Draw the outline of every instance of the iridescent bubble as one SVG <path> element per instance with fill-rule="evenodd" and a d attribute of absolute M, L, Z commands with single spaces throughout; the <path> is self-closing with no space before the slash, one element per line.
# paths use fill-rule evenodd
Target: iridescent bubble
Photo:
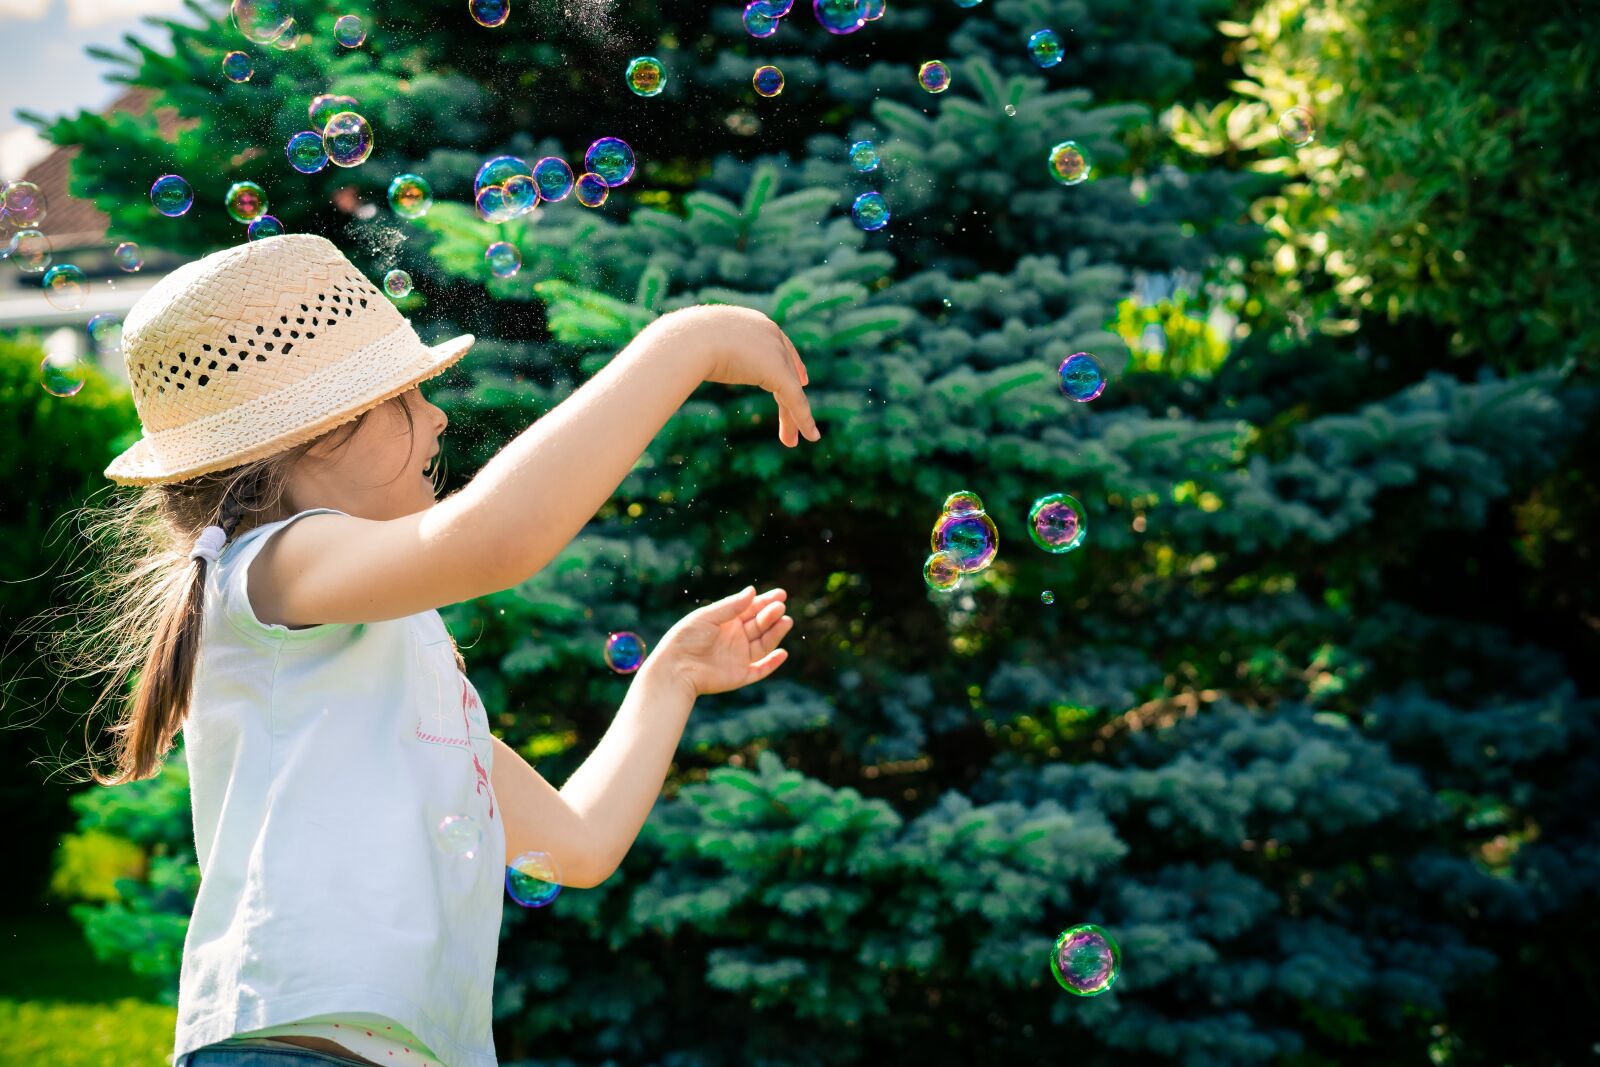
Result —
<path fill-rule="evenodd" d="M 1072 400 L 1080 402 L 1092 401 L 1102 394 L 1106 386 L 1106 376 L 1100 363 L 1088 353 L 1075 353 L 1064 359 L 1057 370 L 1061 391 Z"/>
<path fill-rule="evenodd" d="M 371 127 L 359 113 L 346 111 L 335 114 L 329 121 L 323 133 L 324 148 L 330 161 L 337 166 L 348 168 L 360 165 L 371 155 L 374 139 Z"/>
<path fill-rule="evenodd" d="M 1052 148 L 1048 158 L 1048 164 L 1051 176 L 1060 183 L 1071 186 L 1079 184 L 1090 178 L 1092 171 L 1092 164 L 1084 150 L 1074 141 L 1066 141 L 1058 144 Z"/>
<path fill-rule="evenodd" d="M 504 25 L 509 15 L 509 0 L 468 0 L 469 11 L 473 20 L 483 27 L 492 28 Z"/>
<path fill-rule="evenodd" d="M 299 47 L 301 40 L 301 36 L 298 31 L 294 20 L 291 17 L 283 33 L 271 42 L 271 47 L 280 51 L 292 51 Z"/>
<path fill-rule="evenodd" d="M 539 197 L 537 184 L 531 176 L 515 175 L 506 181 L 502 187 L 507 207 L 515 217 L 532 211 L 537 205 Z"/>
<path fill-rule="evenodd" d="M 58 310 L 71 311 L 76 310 L 82 306 L 88 290 L 88 283 L 85 273 L 77 266 L 70 264 L 59 264 L 49 268 L 42 278 L 42 289 L 47 301 Z"/>
<path fill-rule="evenodd" d="M 999 540 L 997 526 L 985 512 L 954 514 L 942 513 L 933 527 L 931 547 L 934 552 L 949 552 L 955 557 L 960 568 L 965 573 L 972 573 L 987 569 L 997 554 Z"/>
<path fill-rule="evenodd" d="M 429 183 L 418 174 L 405 173 L 396 176 L 390 183 L 387 191 L 388 201 L 395 214 L 410 221 L 426 216 L 433 203 L 433 195 Z"/>
<path fill-rule="evenodd" d="M 17 266 L 18 270 L 24 273 L 43 273 L 53 257 L 53 246 L 48 237 L 38 230 L 30 228 L 17 231 L 8 242 L 9 256 Z"/>
<path fill-rule="evenodd" d="M 941 513 L 959 515 L 982 513 L 985 509 L 981 500 L 977 494 L 971 491 L 961 490 L 949 495 L 942 506 Z"/>
<path fill-rule="evenodd" d="M 929 93 L 942 93 L 948 89 L 951 81 L 951 73 L 948 64 L 941 60 L 930 60 L 923 63 L 919 69 L 918 76 L 918 84 Z"/>
<path fill-rule="evenodd" d="M 253 63 L 251 59 L 245 52 L 234 51 L 226 54 L 222 61 L 222 70 L 227 79 L 236 83 L 241 83 L 249 80 L 253 74 Z"/>
<path fill-rule="evenodd" d="M 848 150 L 850 162 L 855 169 L 861 172 L 869 172 L 877 169 L 880 163 L 880 158 L 877 150 L 872 141 L 863 140 L 853 143 Z"/>
<path fill-rule="evenodd" d="M 83 388 L 87 375 L 86 363 L 76 359 L 60 359 L 48 355 L 42 362 L 40 369 L 41 383 L 46 391 L 55 396 L 64 398 L 74 396 Z"/>
<path fill-rule="evenodd" d="M 334 36 L 337 43 L 344 48 L 355 48 L 361 46 L 366 38 L 366 30 L 363 21 L 360 16 L 351 14 L 342 16 L 335 22 Z"/>
<path fill-rule="evenodd" d="M 640 56 L 631 60 L 626 68 L 625 79 L 631 91 L 642 97 L 654 97 L 664 89 L 665 74 L 663 65 L 659 59 L 651 56 Z"/>
<path fill-rule="evenodd" d="M 1064 53 L 1061 37 L 1052 29 L 1045 28 L 1034 32 L 1028 39 L 1028 49 L 1035 63 L 1042 68 L 1049 68 L 1061 63 Z"/>
<path fill-rule="evenodd" d="M 1301 107 L 1293 107 L 1284 111 L 1278 120 L 1277 127 L 1281 137 L 1293 147 L 1303 147 L 1310 144 L 1315 140 L 1316 126 L 1314 117 L 1309 110 Z"/>
<path fill-rule="evenodd" d="M 840 35 L 857 32 L 866 22 L 865 0 L 813 0 L 813 9 L 818 23 L 831 34 Z"/>
<path fill-rule="evenodd" d="M 230 216 L 236 221 L 242 223 L 249 223 L 267 213 L 268 201 L 265 191 L 259 184 L 249 181 L 243 181 L 232 184 L 225 195 L 225 206 Z"/>
<path fill-rule="evenodd" d="M 519 855 L 507 869 L 506 882 L 509 895 L 520 905 L 531 908 L 543 907 L 551 903 L 560 893 L 559 875 L 554 859 L 548 854 L 537 850 Z"/>
<path fill-rule="evenodd" d="M 1031 507 L 1029 518 L 1029 535 L 1038 547 L 1053 554 L 1070 552 L 1081 544 L 1086 534 L 1086 519 L 1081 503 L 1069 495 L 1062 493 L 1054 493 L 1038 498 Z"/>
<path fill-rule="evenodd" d="M 743 14 L 743 24 L 747 31 L 752 37 L 761 38 L 771 37 L 776 32 L 780 21 L 766 13 L 765 6 L 758 1 L 747 4 Z"/>
<path fill-rule="evenodd" d="M 518 212 L 509 204 L 504 185 L 492 185 L 480 190 L 475 197 L 475 207 L 480 218 L 489 222 L 505 222 L 517 216 Z"/>
<path fill-rule="evenodd" d="M 747 7 L 755 7 L 763 14 L 773 19 L 780 19 L 788 14 L 792 9 L 794 0 L 755 0 Z"/>
<path fill-rule="evenodd" d="M 267 44 L 276 40 L 293 26 L 292 5 L 285 0 L 232 0 L 231 15 L 236 28 L 250 40 L 260 44 Z"/>
<path fill-rule="evenodd" d="M 976 6 L 982 2 L 982 0 L 954 0 L 957 6 L 963 8 L 971 8 Z"/>
<path fill-rule="evenodd" d="M 924 583 L 931 589 L 943 592 L 951 591 L 960 584 L 962 573 L 959 562 L 954 554 L 946 551 L 939 551 L 931 554 L 924 563 Z"/>
<path fill-rule="evenodd" d="M 603 650 L 603 656 L 607 666 L 618 674 L 630 674 L 638 670 L 644 659 L 646 646 L 644 639 L 634 632 L 621 631 L 609 634 Z"/>
<path fill-rule="evenodd" d="M 533 177 L 540 198 L 549 202 L 558 202 L 566 198 L 572 191 L 574 183 L 574 174 L 569 164 L 559 157 L 550 156 L 542 158 L 535 163 Z"/>
<path fill-rule="evenodd" d="M 782 92 L 784 85 L 784 76 L 777 66 L 767 65 L 762 65 L 755 70 L 752 77 L 752 84 L 756 92 L 763 97 L 774 97 Z"/>
<path fill-rule="evenodd" d="M 1015 105 L 1009 103 L 1005 105 L 1003 110 L 1008 117 L 1014 117 L 1017 113 L 1017 109 Z"/>
<path fill-rule="evenodd" d="M 250 223 L 247 229 L 247 238 L 251 241 L 261 240 L 269 237 L 280 236 L 286 232 L 285 228 L 279 219 L 269 214 L 263 214 Z"/>
<path fill-rule="evenodd" d="M 1121 952 L 1116 940 L 1103 928 L 1092 924 L 1082 924 L 1067 929 L 1060 934 L 1051 952 L 1050 965 L 1053 976 L 1066 991 L 1081 996 L 1102 994 L 1112 986 L 1120 974 Z"/>
<path fill-rule="evenodd" d="M 139 271 L 144 264 L 144 259 L 139 245 L 133 242 L 122 242 L 117 245 L 113 253 L 113 257 L 121 269 L 126 272 L 131 273 Z"/>
<path fill-rule="evenodd" d="M 413 287 L 412 280 L 408 272 L 400 269 L 392 269 L 385 275 L 383 283 L 386 293 L 393 298 L 399 299 L 411 294 Z"/>
<path fill-rule="evenodd" d="M 151 186 L 150 197 L 158 212 L 168 217 L 180 217 L 189 210 L 193 202 L 193 193 L 191 187 L 180 175 L 165 175 L 158 178 Z"/>
<path fill-rule="evenodd" d="M 860 228 L 869 232 L 880 230 L 886 226 L 890 220 L 890 212 L 885 198 L 878 191 L 870 191 L 857 196 L 851 210 L 853 219 Z"/>
<path fill-rule="evenodd" d="M 1053 591 L 1047 589 L 1041 592 L 1040 597 L 1041 603 L 1045 605 L 1053 605 L 1055 598 Z"/>
<path fill-rule="evenodd" d="M 631 180 L 635 170 L 635 154 L 625 141 L 615 137 L 602 137 L 589 146 L 584 158 L 584 171 L 598 174 L 612 189 Z"/>
<path fill-rule="evenodd" d="M 122 343 L 122 319 L 114 314 L 103 313 L 93 316 L 87 324 L 86 330 L 92 350 L 102 356 L 115 355 L 121 351 Z"/>
<path fill-rule="evenodd" d="M 592 173 L 584 173 L 577 178 L 575 185 L 575 196 L 578 202 L 584 206 L 594 208 L 602 206 L 606 201 L 609 191 L 609 187 L 600 175 Z"/>
<path fill-rule="evenodd" d="M 322 94 L 313 98 L 308 106 L 308 118 L 313 130 L 324 131 L 327 124 L 336 114 L 346 111 L 354 111 L 361 105 L 352 97 L 333 94 Z"/>
<path fill-rule="evenodd" d="M 37 184 L 23 180 L 16 180 L 5 184 L 0 190 L 0 209 L 10 223 L 21 229 L 36 228 L 47 218 L 48 208 L 46 195 Z"/>
<path fill-rule="evenodd" d="M 867 0 L 864 4 L 864 20 L 869 21 L 875 21 L 881 19 L 886 12 L 886 0 Z"/>
<path fill-rule="evenodd" d="M 482 844 L 482 829 L 471 816 L 462 814 L 448 816 L 441 820 L 435 831 L 435 842 L 444 854 L 453 858 L 468 860 L 475 858 Z"/>
<path fill-rule="evenodd" d="M 322 135 L 313 131 L 303 131 L 291 136 L 286 145 L 286 155 L 292 167 L 299 172 L 305 174 L 317 173 L 328 165 L 328 157 L 324 148 Z"/>
<path fill-rule="evenodd" d="M 521 256 L 517 248 L 507 242 L 501 241 L 490 244 L 485 254 L 486 261 L 492 274 L 499 278 L 508 278 L 514 276 L 521 269 Z"/>
<path fill-rule="evenodd" d="M 526 162 L 518 157 L 507 155 L 490 158 L 481 166 L 474 179 L 474 196 L 487 187 L 504 185 L 510 179 L 519 175 L 532 179 L 532 169 Z"/>

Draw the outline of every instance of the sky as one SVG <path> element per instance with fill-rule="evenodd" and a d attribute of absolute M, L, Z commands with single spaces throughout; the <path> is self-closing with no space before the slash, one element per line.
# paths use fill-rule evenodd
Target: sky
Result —
<path fill-rule="evenodd" d="M 180 0 L 0 0 L 0 179 L 16 178 L 28 165 L 48 151 L 34 131 L 14 118 L 18 108 L 52 116 L 85 108 L 96 109 L 109 103 L 123 87 L 105 81 L 109 66 L 86 55 L 88 45 L 117 45 L 124 33 L 156 33 L 139 21 L 143 15 L 181 12 Z"/>

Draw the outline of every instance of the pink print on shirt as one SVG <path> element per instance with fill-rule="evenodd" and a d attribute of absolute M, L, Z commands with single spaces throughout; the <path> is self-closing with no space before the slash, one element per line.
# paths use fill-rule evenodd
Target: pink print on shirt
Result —
<path fill-rule="evenodd" d="M 488 792 L 489 817 L 492 821 L 494 817 L 493 794 L 486 771 L 473 750 L 472 757 L 477 777 L 476 790 L 479 795 Z M 470 718 L 468 713 L 470 708 L 482 708 L 479 700 L 465 677 L 461 675 L 463 717 L 470 735 Z"/>

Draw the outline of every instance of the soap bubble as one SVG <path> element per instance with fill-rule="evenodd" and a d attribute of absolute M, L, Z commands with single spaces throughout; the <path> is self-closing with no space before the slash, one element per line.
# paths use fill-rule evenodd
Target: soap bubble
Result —
<path fill-rule="evenodd" d="M 852 165 L 858 172 L 869 172 L 877 169 L 880 163 L 880 158 L 874 143 L 864 140 L 853 143 L 848 150 L 849 158 Z"/>
<path fill-rule="evenodd" d="M 1097 360 L 1087 353 L 1075 353 L 1064 359 L 1057 370 L 1061 391 L 1072 400 L 1080 402 L 1092 401 L 1102 394 L 1106 386 L 1106 377 L 1103 369 Z"/>
<path fill-rule="evenodd" d="M 982 513 L 985 509 L 981 500 L 977 494 L 971 491 L 961 490 L 949 495 L 942 506 L 941 513 L 958 515 Z"/>
<path fill-rule="evenodd" d="M 860 228 L 869 232 L 880 230 L 886 226 L 890 220 L 890 212 L 885 199 L 880 192 L 872 191 L 861 194 L 855 199 L 851 210 L 853 219 Z"/>
<path fill-rule="evenodd" d="M 453 858 L 473 860 L 482 844 L 482 829 L 470 815 L 461 814 L 447 816 L 440 821 L 435 832 L 435 842 L 444 854 Z"/>
<path fill-rule="evenodd" d="M 1120 975 L 1121 951 L 1115 939 L 1103 928 L 1092 924 L 1082 924 L 1067 929 L 1060 934 L 1051 952 L 1050 967 L 1057 982 L 1070 993 L 1081 996 L 1097 995 L 1109 989 Z"/>
<path fill-rule="evenodd" d="M 609 187 L 600 175 L 586 172 L 578 177 L 575 184 L 575 195 L 578 202 L 584 206 L 594 208 L 602 206 L 607 199 Z"/>
<path fill-rule="evenodd" d="M 433 196 L 429 183 L 421 176 L 411 173 L 403 173 L 392 179 L 387 191 L 388 202 L 396 215 L 409 220 L 421 218 L 427 214 L 433 203 Z"/>
<path fill-rule="evenodd" d="M 374 139 L 371 127 L 359 113 L 346 111 L 334 115 L 329 121 L 323 133 L 324 148 L 331 162 L 337 166 L 348 168 L 361 164 L 371 155 Z"/>
<path fill-rule="evenodd" d="M 402 298 L 410 294 L 413 288 L 412 280 L 408 272 L 398 269 L 392 269 L 385 276 L 383 282 L 384 288 L 388 295 L 396 299 Z"/>
<path fill-rule="evenodd" d="M 496 223 L 505 222 L 518 216 L 520 212 L 507 195 L 506 187 L 502 185 L 492 185 L 480 190 L 475 199 L 475 207 L 480 217 L 486 221 Z M 521 178 L 520 181 L 532 188 L 531 178 Z"/>
<path fill-rule="evenodd" d="M 91 348 L 98 354 L 104 356 L 115 355 L 121 351 L 122 343 L 122 319 L 114 314 L 103 313 L 93 316 L 87 324 L 86 329 Z"/>
<path fill-rule="evenodd" d="M 305 174 L 313 174 L 322 170 L 328 165 L 328 156 L 324 148 L 322 134 L 310 130 L 297 133 L 290 138 L 286 145 L 286 155 L 292 167 L 299 172 Z"/>
<path fill-rule="evenodd" d="M 468 6 L 473 20 L 483 27 L 492 28 L 504 25 L 509 15 L 509 0 L 469 0 Z"/>
<path fill-rule="evenodd" d="M 1041 592 L 1040 597 L 1041 603 L 1045 605 L 1053 605 L 1055 598 L 1053 591 L 1047 589 Z"/>
<path fill-rule="evenodd" d="M 71 311 L 76 310 L 82 306 L 88 290 L 88 283 L 85 273 L 77 266 L 70 264 L 59 264 L 49 268 L 42 278 L 42 289 L 47 301 L 58 310 Z"/>
<path fill-rule="evenodd" d="M 36 229 L 29 228 L 17 231 L 10 239 L 8 244 L 9 258 L 13 260 L 20 272 L 27 273 L 43 273 L 53 258 L 53 246 L 48 237 Z"/>
<path fill-rule="evenodd" d="M 168 217 L 180 217 L 189 210 L 193 202 L 193 193 L 191 187 L 181 176 L 168 174 L 160 177 L 151 185 L 150 198 L 158 212 Z"/>
<path fill-rule="evenodd" d="M 768 38 L 778 30 L 778 19 L 766 13 L 764 6 L 758 0 L 747 5 L 743 14 L 743 24 L 750 35 L 757 38 Z"/>
<path fill-rule="evenodd" d="M 144 266 L 144 259 L 139 245 L 133 242 L 122 242 L 117 245 L 113 253 L 113 257 L 121 269 L 126 272 L 131 273 L 139 271 Z"/>
<path fill-rule="evenodd" d="M 763 14 L 773 19 L 779 19 L 787 15 L 792 9 L 794 0 L 755 0 L 746 7 L 755 7 Z"/>
<path fill-rule="evenodd" d="M 609 187 L 615 188 L 629 181 L 635 172 L 635 156 L 632 149 L 625 141 L 615 137 L 604 137 L 595 141 L 587 150 L 584 159 L 584 171 L 598 174 Z"/>
<path fill-rule="evenodd" d="M 609 634 L 604 647 L 603 656 L 607 666 L 618 674 L 630 674 L 638 670 L 645 657 L 646 644 L 643 638 L 634 632 L 622 631 Z"/>
<path fill-rule="evenodd" d="M 295 24 L 295 20 L 290 18 L 284 32 L 270 43 L 272 48 L 281 51 L 292 51 L 299 47 L 300 41 L 300 35 Z"/>
<path fill-rule="evenodd" d="M 949 552 L 956 558 L 958 566 L 965 574 L 984 570 L 991 564 L 997 553 L 999 540 L 997 526 L 987 514 L 981 511 L 974 513 L 943 513 L 934 525 L 931 540 L 931 547 L 934 552 Z"/>
<path fill-rule="evenodd" d="M 752 84 L 755 90 L 759 95 L 769 98 L 780 94 L 784 86 L 784 76 L 777 66 L 767 65 L 762 65 L 755 70 L 752 77 Z"/>
<path fill-rule="evenodd" d="M 1004 107 L 1005 114 L 1010 117 L 1014 117 L 1017 113 L 1017 109 L 1015 105 L 1007 103 Z"/>
<path fill-rule="evenodd" d="M 242 223 L 249 223 L 265 214 L 268 206 L 267 194 L 259 184 L 249 181 L 243 181 L 232 184 L 225 195 L 225 206 L 230 216 L 236 221 Z"/>
<path fill-rule="evenodd" d="M 499 278 L 508 278 L 517 274 L 521 267 L 521 256 L 517 248 L 508 242 L 498 241 L 489 246 L 485 254 L 486 261 L 492 274 Z"/>
<path fill-rule="evenodd" d="M 566 198 L 572 191 L 574 183 L 574 176 L 571 166 L 559 157 L 550 156 L 539 159 L 534 166 L 533 178 L 540 198 L 549 202 L 558 202 Z"/>
<path fill-rule="evenodd" d="M 253 241 L 281 235 L 287 231 L 279 219 L 269 214 L 263 214 L 250 223 L 247 229 L 247 239 Z"/>
<path fill-rule="evenodd" d="M 474 195 L 479 193 L 487 186 L 502 186 L 510 179 L 519 175 L 532 179 L 532 170 L 526 162 L 518 157 L 507 155 L 490 158 L 479 169 L 474 180 Z"/>
<path fill-rule="evenodd" d="M 538 189 L 534 179 L 530 176 L 516 175 L 511 178 L 501 187 L 505 195 L 507 207 L 517 216 L 529 213 L 536 208 L 539 200 Z"/>
<path fill-rule="evenodd" d="M 1052 177 L 1059 182 L 1070 186 L 1079 184 L 1091 177 L 1092 165 L 1086 153 L 1075 141 L 1065 141 L 1054 146 L 1051 150 L 1048 160 L 1049 169 Z"/>
<path fill-rule="evenodd" d="M 355 48 L 361 46 L 366 38 L 366 31 L 363 21 L 359 16 L 351 14 L 339 17 L 335 23 L 334 36 L 337 43 L 346 48 Z"/>
<path fill-rule="evenodd" d="M 865 0 L 863 11 L 865 21 L 875 21 L 881 19 L 886 12 L 886 0 Z"/>
<path fill-rule="evenodd" d="M 36 183 L 23 180 L 17 180 L 0 185 L 0 208 L 9 222 L 19 228 L 37 228 L 48 215 L 47 197 Z"/>
<path fill-rule="evenodd" d="M 226 53 L 222 62 L 222 70 L 227 79 L 236 83 L 241 83 L 249 80 L 253 74 L 253 62 L 246 53 L 238 51 Z"/>
<path fill-rule="evenodd" d="M 64 398 L 74 396 L 82 389 L 87 377 L 86 363 L 75 358 L 59 358 L 47 355 L 40 366 L 41 383 L 46 391 L 55 396 Z"/>
<path fill-rule="evenodd" d="M 352 97 L 333 94 L 322 94 L 313 98 L 308 106 L 308 118 L 313 129 L 319 132 L 325 130 L 327 124 L 336 114 L 346 111 L 354 111 L 361 105 Z"/>
<path fill-rule="evenodd" d="M 853 33 L 860 29 L 866 22 L 865 0 L 813 0 L 813 9 L 818 23 L 830 33 L 837 35 Z"/>
<path fill-rule="evenodd" d="M 924 563 L 924 583 L 931 589 L 943 592 L 951 591 L 960 584 L 962 573 L 959 562 L 953 553 L 945 551 L 939 551 L 931 554 Z"/>
<path fill-rule="evenodd" d="M 231 15 L 236 28 L 248 39 L 260 45 L 274 42 L 293 26 L 292 7 L 286 0 L 232 0 Z"/>
<path fill-rule="evenodd" d="M 651 56 L 641 56 L 630 60 L 625 72 L 625 79 L 631 91 L 642 97 L 654 97 L 664 89 L 665 75 L 664 68 L 660 60 Z"/>
<path fill-rule="evenodd" d="M 1028 39 L 1028 49 L 1035 63 L 1042 68 L 1050 68 L 1060 63 L 1063 57 L 1064 51 L 1060 36 L 1052 29 L 1047 28 L 1034 32 Z"/>
<path fill-rule="evenodd" d="M 954 0 L 957 6 L 963 8 L 971 8 L 976 6 L 983 1 L 981 0 Z"/>
<path fill-rule="evenodd" d="M 1029 517 L 1029 533 L 1035 544 L 1042 549 L 1053 554 L 1070 552 L 1081 544 L 1086 534 L 1086 521 L 1082 504 L 1068 494 L 1052 493 L 1037 499 L 1032 506 Z"/>
<path fill-rule="evenodd" d="M 1293 107 L 1284 111 L 1278 120 L 1277 125 L 1281 137 L 1293 147 L 1303 147 L 1310 144 L 1315 140 L 1316 130 L 1315 119 L 1310 111 L 1301 107 Z"/>
<path fill-rule="evenodd" d="M 923 63 L 919 69 L 918 78 L 919 85 L 930 93 L 942 93 L 948 89 L 951 81 L 951 73 L 948 64 L 940 60 L 930 60 Z"/>
<path fill-rule="evenodd" d="M 559 895 L 561 888 L 555 862 L 549 854 L 537 850 L 519 855 L 507 869 L 506 881 L 508 893 L 519 904 L 525 907 L 536 908 L 548 905 Z"/>

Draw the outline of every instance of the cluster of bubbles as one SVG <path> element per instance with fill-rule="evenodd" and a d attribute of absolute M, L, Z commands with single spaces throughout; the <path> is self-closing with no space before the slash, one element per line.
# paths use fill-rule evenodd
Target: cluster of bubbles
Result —
<path fill-rule="evenodd" d="M 993 520 L 987 515 L 981 500 L 975 492 L 960 490 L 947 497 L 931 534 L 931 553 L 924 565 L 924 579 L 929 588 L 943 592 L 955 590 L 964 575 L 981 572 L 989 567 L 997 555 L 999 544 L 998 530 Z"/>
<path fill-rule="evenodd" d="M 631 674 L 638 670 L 645 657 L 646 645 L 644 639 L 636 633 L 629 631 L 618 631 L 608 635 L 603 651 L 603 657 L 606 664 L 610 669 L 619 674 Z"/>
<path fill-rule="evenodd" d="M 1057 982 L 1068 992 L 1080 996 L 1098 995 L 1110 989 L 1120 975 L 1121 950 L 1115 939 L 1102 927 L 1092 924 L 1080 924 L 1064 930 L 1057 938 L 1050 955 L 1050 969 Z"/>
<path fill-rule="evenodd" d="M 813 0 L 813 10 L 819 24 L 828 32 L 838 36 L 857 32 L 868 22 L 881 19 L 886 12 L 886 0 Z"/>
<path fill-rule="evenodd" d="M 870 232 L 883 229 L 890 221 L 890 212 L 886 199 L 879 191 L 868 191 L 857 196 L 851 207 L 852 218 L 861 229 Z M 852 167 L 859 172 L 868 173 L 877 170 L 881 161 L 876 146 L 870 141 L 856 141 L 849 147 L 848 156 Z"/>
<path fill-rule="evenodd" d="M 539 908 L 551 904 L 561 892 L 561 886 L 557 866 L 550 854 L 540 851 L 530 851 L 516 857 L 506 869 L 506 884 L 508 893 L 517 904 L 529 908 Z"/>
<path fill-rule="evenodd" d="M 647 98 L 659 95 L 664 88 L 666 77 L 664 67 L 660 60 L 652 56 L 640 56 L 629 61 L 625 73 L 625 80 L 630 90 L 636 95 Z"/>
<path fill-rule="evenodd" d="M 748 33 L 753 37 L 762 38 L 770 37 L 776 32 L 780 20 L 789 14 L 793 6 L 793 0 L 752 0 L 744 8 L 743 23 Z"/>

